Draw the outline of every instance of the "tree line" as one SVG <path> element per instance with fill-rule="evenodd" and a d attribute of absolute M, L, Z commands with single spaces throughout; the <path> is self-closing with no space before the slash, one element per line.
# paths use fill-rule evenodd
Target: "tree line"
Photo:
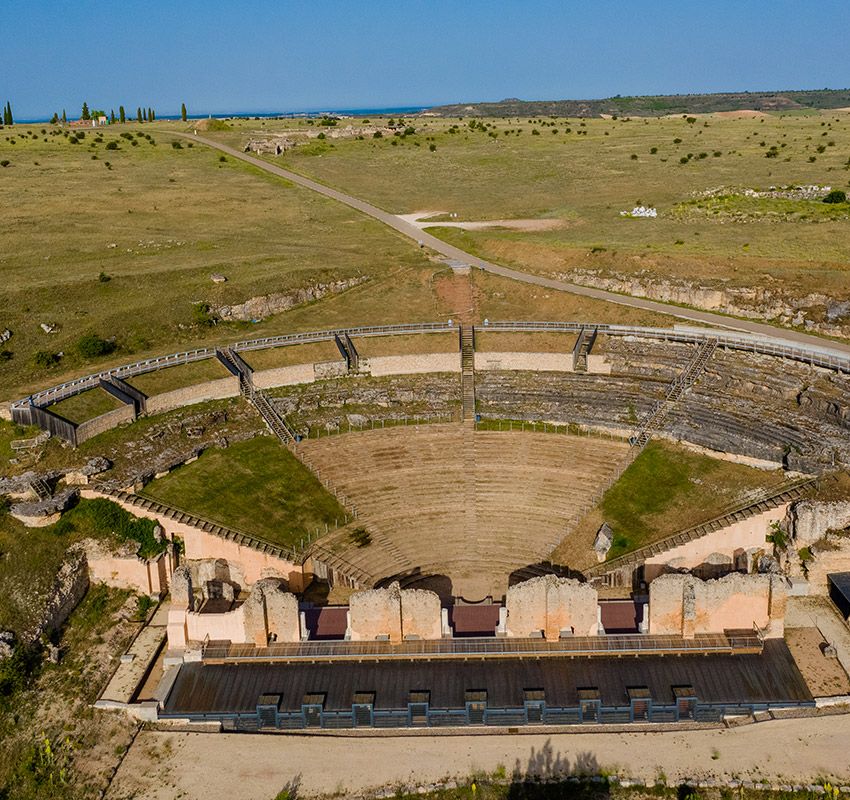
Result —
<path fill-rule="evenodd" d="M 107 117 L 106 110 L 90 109 L 87 102 L 83 102 L 81 110 L 80 119 L 85 121 L 96 120 L 102 117 Z M 138 123 L 152 122 L 156 120 L 156 111 L 151 107 L 143 107 L 139 106 L 136 111 L 135 118 Z M 124 124 L 129 118 L 124 106 L 120 104 L 117 116 L 114 109 L 111 110 L 108 119 L 109 124 Z M 67 114 L 65 109 L 62 109 L 61 117 L 56 111 L 51 118 L 51 124 L 67 125 Z M 12 116 L 11 107 L 8 102 L 3 112 L 4 124 L 12 125 Z M 186 103 L 181 103 L 181 121 L 187 121 L 187 110 Z"/>

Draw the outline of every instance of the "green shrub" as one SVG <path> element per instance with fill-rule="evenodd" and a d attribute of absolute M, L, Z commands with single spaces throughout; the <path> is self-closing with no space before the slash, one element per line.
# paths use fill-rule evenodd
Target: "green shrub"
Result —
<path fill-rule="evenodd" d="M 74 531 L 116 538 L 121 542 L 134 542 L 139 545 L 138 556 L 144 559 L 151 558 L 163 552 L 167 546 L 167 541 L 157 539 L 154 533 L 158 523 L 151 519 L 137 519 L 112 501 L 101 498 L 92 500 L 82 501 L 73 509 L 64 515 L 54 527 L 54 532 L 58 535 L 65 535 Z"/>
<path fill-rule="evenodd" d="M 119 146 L 117 142 L 117 141 L 112 140 L 114 141 L 110 141 L 105 145 L 105 149 L 114 151 L 119 149 Z"/>
<path fill-rule="evenodd" d="M 204 302 L 200 302 L 193 305 L 192 312 L 192 319 L 194 324 L 208 327 L 213 325 L 217 322 L 209 304 Z"/>
<path fill-rule="evenodd" d="M 227 163 L 227 159 L 226 156 L 222 155 L 219 158 L 219 162 L 222 163 Z"/>
<path fill-rule="evenodd" d="M 829 192 L 823 199 L 823 203 L 834 204 L 838 204 L 847 202 L 847 194 L 842 190 L 837 190 L 837 189 Z"/>
<path fill-rule="evenodd" d="M 171 144 L 172 148 L 176 150 L 182 149 L 182 144 L 178 141 L 172 141 Z"/>
<path fill-rule="evenodd" d="M 43 368 L 49 368 L 54 366 L 59 363 L 60 357 L 57 353 L 53 353 L 49 351 L 39 350 L 34 353 L 33 360 L 36 366 Z"/>
<path fill-rule="evenodd" d="M 94 333 L 88 333 L 83 336 L 77 341 L 76 348 L 78 352 L 83 358 L 90 359 L 107 355 L 111 353 L 116 349 L 116 345 L 114 341 L 107 340 Z"/>
<path fill-rule="evenodd" d="M 429 146 L 429 151 L 434 152 L 435 152 L 437 148 L 436 144 L 432 143 Z"/>
<path fill-rule="evenodd" d="M 9 166 L 11 162 L 9 160 L 5 159 L 1 161 L 0 162 L 0 166 L 4 168 L 5 168 Z"/>
<path fill-rule="evenodd" d="M 383 138 L 383 134 L 382 131 L 378 130 L 373 133 L 373 137 L 374 139 L 378 139 Z"/>

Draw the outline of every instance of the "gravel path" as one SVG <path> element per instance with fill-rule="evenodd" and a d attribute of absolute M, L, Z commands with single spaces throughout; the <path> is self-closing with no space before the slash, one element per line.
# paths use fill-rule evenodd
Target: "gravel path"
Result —
<path fill-rule="evenodd" d="M 850 735 L 850 715 L 771 721 L 737 728 L 649 733 L 581 733 L 555 734 L 355 738 L 230 734 L 187 734 L 142 731 L 123 763 L 106 798 L 146 800 L 227 798 L 233 800 L 272 798 L 286 786 L 297 785 L 299 797 L 340 792 L 347 794 L 387 785 L 432 783 L 447 777 L 465 778 L 477 770 L 491 772 L 502 766 L 511 774 L 515 769 L 555 774 L 572 770 L 594 773 L 605 770 L 627 777 L 653 781 L 663 774 L 670 781 L 715 777 L 805 785 L 826 777 L 842 783 L 850 779 L 850 758 L 846 744 Z"/>

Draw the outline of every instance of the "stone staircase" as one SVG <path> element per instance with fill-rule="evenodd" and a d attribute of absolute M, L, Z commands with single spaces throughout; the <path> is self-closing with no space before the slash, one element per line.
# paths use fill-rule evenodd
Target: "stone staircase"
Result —
<path fill-rule="evenodd" d="M 817 479 L 809 478 L 795 481 L 788 481 L 773 489 L 765 492 L 762 496 L 703 523 L 681 531 L 644 547 L 592 567 L 584 571 L 586 577 L 600 577 L 612 572 L 639 565 L 650 557 L 695 540 L 736 523 L 765 512 L 785 503 L 792 502 L 806 495 L 817 484 Z"/>
<path fill-rule="evenodd" d="M 716 339 L 709 339 L 701 344 L 696 353 L 681 372 L 669 386 L 665 396 L 641 422 L 635 432 L 630 438 L 630 444 L 639 450 L 643 449 L 652 437 L 653 432 L 659 429 L 670 411 L 687 391 L 698 379 L 704 371 L 707 364 L 717 347 L 718 343 Z"/>
<path fill-rule="evenodd" d="M 474 421 L 475 415 L 475 384 L 474 361 L 475 341 L 474 326 L 463 325 L 460 332 L 461 350 L 462 384 L 462 420 L 467 421 Z"/>

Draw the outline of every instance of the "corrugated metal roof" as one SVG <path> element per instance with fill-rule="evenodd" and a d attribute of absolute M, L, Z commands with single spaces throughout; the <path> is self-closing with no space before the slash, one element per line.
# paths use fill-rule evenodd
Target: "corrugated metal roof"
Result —
<path fill-rule="evenodd" d="M 406 709 L 411 690 L 429 691 L 431 707 L 440 709 L 463 708 L 467 690 L 486 691 L 490 707 L 521 707 L 526 689 L 543 690 L 547 705 L 558 707 L 576 707 L 580 688 L 597 687 L 603 706 L 628 704 L 628 687 L 646 686 L 652 698 L 661 703 L 673 702 L 673 686 L 692 685 L 699 700 L 710 703 L 808 702 L 813 699 L 784 641 L 768 640 L 761 655 L 650 656 L 634 658 L 563 658 L 449 661 L 403 661 L 291 663 L 183 664 L 165 707 L 168 713 L 253 712 L 261 694 L 281 694 L 281 710 L 299 710 L 305 694 L 326 694 L 325 710 L 350 710 L 356 693 L 374 692 L 376 709 Z"/>

